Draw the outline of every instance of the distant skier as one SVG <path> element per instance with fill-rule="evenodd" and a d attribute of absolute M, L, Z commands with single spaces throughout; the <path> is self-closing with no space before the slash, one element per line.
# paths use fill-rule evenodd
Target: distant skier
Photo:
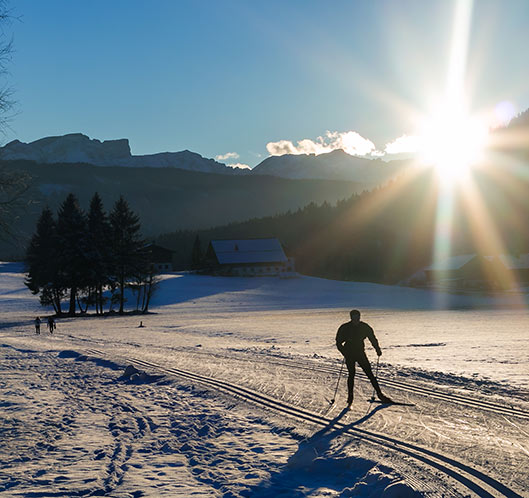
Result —
<path fill-rule="evenodd" d="M 41 322 L 40 317 L 37 316 L 34 322 L 35 326 L 35 331 L 36 335 L 40 335 L 40 326 Z"/>
<path fill-rule="evenodd" d="M 383 394 L 377 380 L 374 375 L 364 349 L 364 341 L 367 337 L 380 357 L 382 353 L 373 330 L 369 325 L 360 320 L 360 313 L 357 309 L 350 312 L 351 321 L 341 325 L 337 331 L 336 340 L 336 345 L 338 349 L 344 356 L 348 371 L 348 393 L 347 404 L 351 405 L 353 401 L 355 364 L 359 364 L 371 382 L 380 400 L 384 403 L 392 403 L 391 399 Z"/>
<path fill-rule="evenodd" d="M 51 316 L 49 316 L 47 320 L 47 324 L 50 334 L 53 334 L 54 329 L 55 331 L 56 326 L 54 318 Z"/>

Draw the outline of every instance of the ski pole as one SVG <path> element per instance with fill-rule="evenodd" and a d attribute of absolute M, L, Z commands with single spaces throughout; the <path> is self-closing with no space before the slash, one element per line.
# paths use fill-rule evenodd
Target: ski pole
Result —
<path fill-rule="evenodd" d="M 378 373 L 380 356 L 377 356 L 377 361 L 375 375 L 375 380 L 379 381 L 378 380 Z M 373 386 L 373 391 L 371 399 L 371 402 L 375 401 L 375 389 Z"/>
<path fill-rule="evenodd" d="M 333 398 L 331 401 L 331 404 L 335 403 L 336 394 L 338 389 L 339 384 L 343 369 L 343 368 L 345 361 L 345 357 L 344 357 L 342 362 L 338 379 L 335 390 Z"/>

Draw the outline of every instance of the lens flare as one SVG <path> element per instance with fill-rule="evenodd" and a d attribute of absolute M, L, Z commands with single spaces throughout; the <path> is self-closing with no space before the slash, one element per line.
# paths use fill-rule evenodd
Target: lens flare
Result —
<path fill-rule="evenodd" d="M 424 164 L 434 166 L 441 180 L 449 183 L 466 178 L 471 167 L 483 159 L 484 150 L 487 144 L 488 130 L 485 122 L 475 117 L 469 116 L 465 113 L 447 106 L 447 109 L 424 121 L 420 135 L 419 157 Z"/>

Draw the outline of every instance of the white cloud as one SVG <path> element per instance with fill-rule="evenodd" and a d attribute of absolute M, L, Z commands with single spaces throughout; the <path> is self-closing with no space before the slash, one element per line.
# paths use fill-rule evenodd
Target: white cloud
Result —
<path fill-rule="evenodd" d="M 214 158 L 218 161 L 223 161 L 229 159 L 237 159 L 240 157 L 238 153 L 234 152 L 229 152 L 225 154 L 222 154 L 218 155 Z"/>
<path fill-rule="evenodd" d="M 386 143 L 384 151 L 387 154 L 413 153 L 418 151 L 420 143 L 420 139 L 418 136 L 410 135 L 403 135 L 399 137 L 392 142 Z"/>
<path fill-rule="evenodd" d="M 281 140 L 277 142 L 269 142 L 266 146 L 267 150 L 271 155 L 276 156 L 280 156 L 286 154 L 302 154 L 307 152 L 302 152 L 298 151 L 291 141 L 285 140 Z"/>
<path fill-rule="evenodd" d="M 317 155 L 330 152 L 334 150 L 341 149 L 351 155 L 357 156 L 376 155 L 376 149 L 374 143 L 353 131 L 342 132 L 334 131 L 327 131 L 324 136 L 319 136 L 316 140 L 308 139 L 299 140 L 295 146 L 292 141 L 286 140 L 281 140 L 277 142 L 270 142 L 265 146 L 270 155 L 277 156 L 288 154 L 313 154 Z"/>
<path fill-rule="evenodd" d="M 250 169 L 252 168 L 248 165 L 243 163 L 235 163 L 233 164 L 228 164 L 226 165 L 233 168 L 246 169 Z"/>

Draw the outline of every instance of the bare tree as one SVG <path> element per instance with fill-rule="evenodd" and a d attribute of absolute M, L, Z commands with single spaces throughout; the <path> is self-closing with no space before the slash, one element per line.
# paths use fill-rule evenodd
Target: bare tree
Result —
<path fill-rule="evenodd" d="M 11 170 L 4 166 L 0 166 L 0 238 L 6 240 L 13 235 L 12 231 L 12 227 L 18 216 L 18 213 L 27 202 L 24 198 L 24 194 L 28 190 L 29 184 L 29 175 L 24 173 Z"/>
<path fill-rule="evenodd" d="M 0 86 L 0 130 L 4 133 L 10 118 L 10 113 L 13 109 L 15 102 L 13 99 L 13 89 L 5 82 L 8 75 L 8 67 L 11 61 L 13 52 L 13 47 L 12 38 L 8 38 L 4 28 L 10 24 L 13 19 L 13 13 L 8 7 L 8 0 L 0 0 L 0 79 L 4 82 Z"/>
<path fill-rule="evenodd" d="M 0 237 L 6 239 L 12 235 L 11 229 L 16 219 L 16 214 L 23 205 L 23 195 L 28 190 L 29 179 L 28 175 L 10 169 L 4 165 L 0 165 Z M 6 26 L 10 24 L 13 18 L 12 12 L 9 8 L 7 0 L 0 0 L 0 132 L 5 134 L 15 103 L 13 99 L 13 91 L 7 82 L 8 68 L 13 52 L 12 40 L 7 37 L 5 30 Z"/>

